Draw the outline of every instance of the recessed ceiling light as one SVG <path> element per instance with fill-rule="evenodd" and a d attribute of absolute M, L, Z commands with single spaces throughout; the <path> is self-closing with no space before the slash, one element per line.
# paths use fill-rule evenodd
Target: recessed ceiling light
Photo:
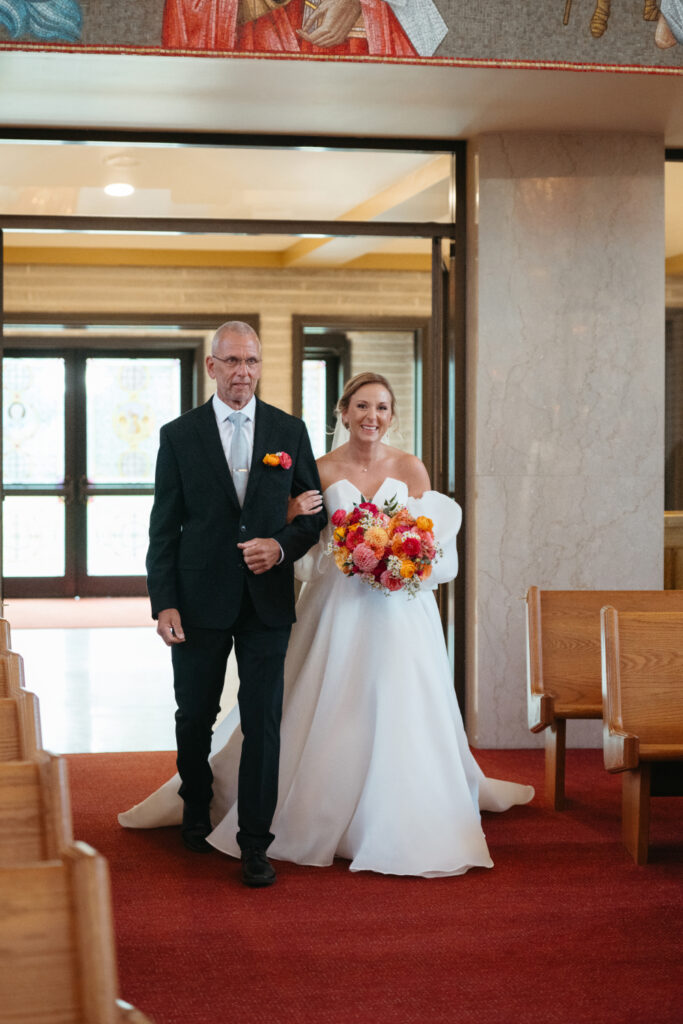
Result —
<path fill-rule="evenodd" d="M 115 197 L 123 197 L 130 196 L 135 190 L 133 186 L 127 183 L 119 182 L 117 183 L 112 183 L 105 186 L 104 190 L 107 195 Z"/>

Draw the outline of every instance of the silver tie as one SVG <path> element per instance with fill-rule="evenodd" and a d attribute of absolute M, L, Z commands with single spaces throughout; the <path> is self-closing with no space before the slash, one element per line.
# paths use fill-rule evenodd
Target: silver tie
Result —
<path fill-rule="evenodd" d="M 230 468 L 235 488 L 240 505 L 243 504 L 248 482 L 249 468 L 249 449 L 247 439 L 243 427 L 246 417 L 240 412 L 233 412 L 228 418 L 233 426 L 230 454 Z"/>

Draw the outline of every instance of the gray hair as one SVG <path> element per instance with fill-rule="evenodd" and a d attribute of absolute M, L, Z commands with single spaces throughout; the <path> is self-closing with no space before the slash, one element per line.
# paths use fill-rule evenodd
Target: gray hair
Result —
<path fill-rule="evenodd" d="M 215 350 L 223 334 L 233 334 L 254 340 L 258 346 L 260 354 L 261 350 L 261 342 L 255 330 L 247 323 L 240 321 L 227 321 L 220 325 L 216 330 L 212 338 L 211 351 L 215 355 Z"/>

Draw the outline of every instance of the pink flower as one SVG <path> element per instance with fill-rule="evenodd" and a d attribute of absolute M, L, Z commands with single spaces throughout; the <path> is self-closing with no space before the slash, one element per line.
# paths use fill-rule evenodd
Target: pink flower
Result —
<path fill-rule="evenodd" d="M 403 588 L 404 584 L 404 581 L 395 577 L 387 570 L 381 574 L 380 581 L 381 585 L 390 591 L 396 591 Z"/>
<path fill-rule="evenodd" d="M 372 549 L 366 543 L 360 543 L 353 551 L 353 562 L 362 573 L 369 573 L 374 569 L 378 562 L 378 560 Z"/>
<path fill-rule="evenodd" d="M 358 505 L 358 508 L 366 510 L 375 515 L 379 514 L 379 508 L 374 504 L 370 502 L 363 502 Z"/>
<path fill-rule="evenodd" d="M 280 462 L 280 466 L 285 469 L 289 469 L 292 465 L 292 460 L 291 456 L 287 453 L 283 451 L 278 453 Z"/>
<path fill-rule="evenodd" d="M 346 518 L 346 512 L 342 509 L 338 509 L 332 514 L 331 521 L 334 526 L 341 526 L 344 522 Z"/>

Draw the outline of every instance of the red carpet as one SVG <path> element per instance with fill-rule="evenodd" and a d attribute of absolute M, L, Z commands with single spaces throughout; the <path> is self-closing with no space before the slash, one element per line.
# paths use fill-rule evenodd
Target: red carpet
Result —
<path fill-rule="evenodd" d="M 176 828 L 133 833 L 119 828 L 115 813 L 139 800 L 172 773 L 174 756 L 168 753 L 73 755 L 69 757 L 76 837 L 92 844 L 110 860 L 117 931 L 121 993 L 159 1024 L 462 1024 L 673 1024 L 680 1021 L 683 996 L 681 924 L 683 907 L 683 799 L 657 799 L 653 804 L 651 864 L 638 868 L 632 862 L 620 842 L 620 781 L 602 770 L 600 751 L 569 751 L 567 769 L 569 809 L 561 814 L 544 810 L 538 795 L 532 805 L 485 817 L 485 828 L 495 867 L 448 879 L 423 880 L 348 873 L 343 862 L 322 870 L 279 863 L 277 884 L 271 890 L 247 890 L 238 881 L 238 862 L 218 854 L 203 857 L 183 850 Z M 488 775 L 530 782 L 542 790 L 543 754 L 537 751 L 477 751 L 478 760 Z"/>

